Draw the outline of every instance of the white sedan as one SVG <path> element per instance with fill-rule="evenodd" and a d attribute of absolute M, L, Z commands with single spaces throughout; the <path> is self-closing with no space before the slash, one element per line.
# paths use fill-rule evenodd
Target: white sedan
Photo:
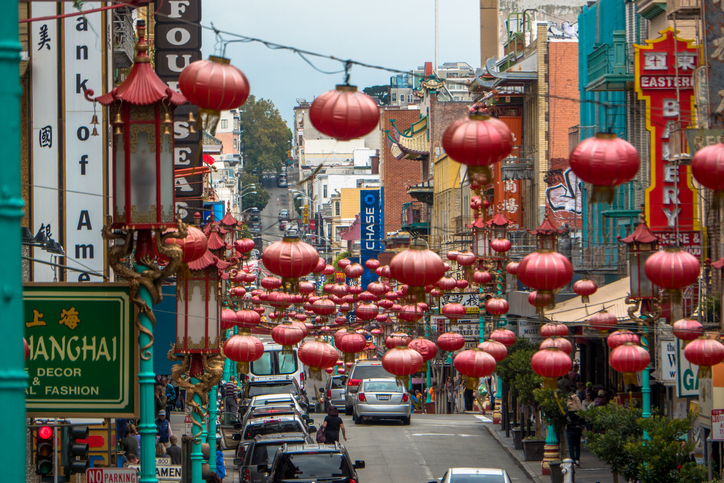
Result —
<path fill-rule="evenodd" d="M 373 378 L 362 380 L 353 401 L 353 419 L 356 425 L 366 418 L 375 419 L 400 419 L 405 425 L 409 425 L 412 411 L 409 395 L 405 387 L 395 379 L 387 378 Z"/>
<path fill-rule="evenodd" d="M 512 483 L 506 471 L 502 469 L 488 468 L 449 468 L 442 478 L 438 480 L 434 480 L 428 483 Z"/>

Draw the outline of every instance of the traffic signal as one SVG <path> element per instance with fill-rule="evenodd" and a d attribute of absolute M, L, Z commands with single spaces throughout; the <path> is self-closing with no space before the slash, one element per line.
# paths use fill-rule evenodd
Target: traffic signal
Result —
<path fill-rule="evenodd" d="M 88 458 L 89 446 L 87 443 L 79 443 L 78 440 L 87 439 L 89 435 L 89 430 L 88 426 L 69 426 L 63 428 L 63 464 L 65 468 L 65 475 L 68 476 L 72 474 L 85 474 L 89 466 Z"/>
<path fill-rule="evenodd" d="M 42 426 L 37 428 L 35 461 L 36 465 L 36 474 L 41 475 L 49 475 L 53 473 L 54 465 L 54 454 L 55 450 L 54 441 L 54 429 L 50 426 Z"/>

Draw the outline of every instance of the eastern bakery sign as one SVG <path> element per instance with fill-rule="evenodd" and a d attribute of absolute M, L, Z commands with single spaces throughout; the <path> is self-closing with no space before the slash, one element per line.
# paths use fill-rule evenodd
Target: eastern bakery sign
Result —
<path fill-rule="evenodd" d="M 645 101 L 647 128 L 650 133 L 650 184 L 646 191 L 646 217 L 651 229 L 661 235 L 677 231 L 686 232 L 699 230 L 697 193 L 693 186 L 690 167 L 677 164 L 670 154 L 669 143 L 673 131 L 683 131 L 690 124 L 694 107 L 694 81 L 692 76 L 695 68 L 699 65 L 697 51 L 692 41 L 678 39 L 670 28 L 662 31 L 662 38 L 647 41 L 647 45 L 636 45 L 635 70 L 638 99 Z"/>

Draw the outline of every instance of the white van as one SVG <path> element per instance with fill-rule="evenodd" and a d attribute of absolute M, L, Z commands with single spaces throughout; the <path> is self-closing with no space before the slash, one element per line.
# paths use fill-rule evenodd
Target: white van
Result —
<path fill-rule="evenodd" d="M 282 354 L 282 346 L 272 342 L 268 342 L 264 344 L 264 352 L 261 358 L 251 363 L 248 376 L 250 382 L 259 381 L 268 381 L 282 379 L 288 379 L 292 377 L 296 380 L 300 387 L 304 387 L 305 380 L 303 364 L 299 360 L 296 347 L 292 354 Z"/>

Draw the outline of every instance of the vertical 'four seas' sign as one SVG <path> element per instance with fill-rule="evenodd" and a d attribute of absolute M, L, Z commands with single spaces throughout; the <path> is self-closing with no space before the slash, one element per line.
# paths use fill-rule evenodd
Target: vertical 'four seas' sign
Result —
<path fill-rule="evenodd" d="M 679 120 L 683 131 L 690 124 L 694 105 L 694 81 L 692 75 L 699 63 L 697 48 L 693 45 L 693 41 L 679 40 L 670 29 L 662 30 L 662 38 L 647 41 L 647 45 L 635 45 L 635 84 L 639 99 L 646 101 L 647 125 L 651 139 L 650 154 L 651 184 L 646 190 L 646 218 L 652 230 L 663 235 L 670 235 L 678 228 L 680 244 L 690 251 L 700 248 L 698 212 L 698 197 L 693 186 L 690 166 L 679 166 L 670 158 L 669 141 L 671 130 Z M 676 236 L 666 236 L 670 244 L 677 244 Z M 693 254 L 701 256 L 701 252 Z"/>

